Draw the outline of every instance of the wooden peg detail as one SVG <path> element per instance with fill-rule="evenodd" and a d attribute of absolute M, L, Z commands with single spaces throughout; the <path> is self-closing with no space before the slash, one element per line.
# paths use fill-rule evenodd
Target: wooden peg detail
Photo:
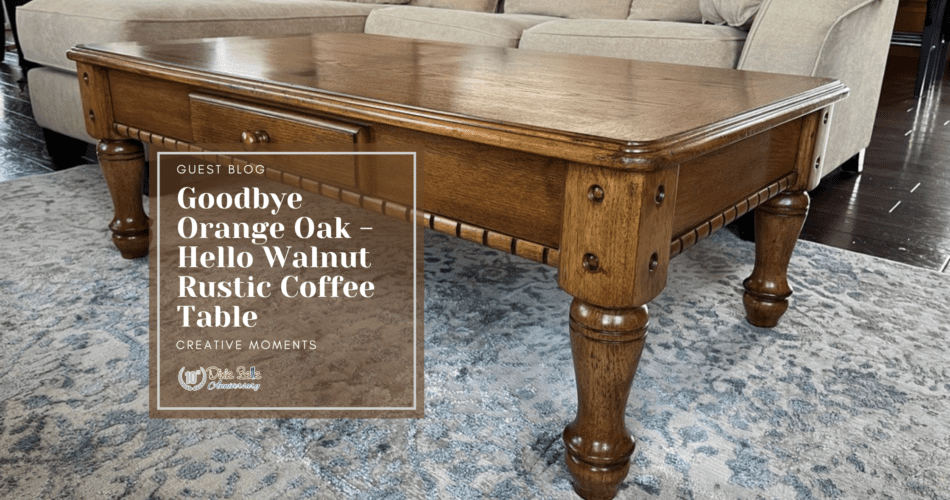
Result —
<path fill-rule="evenodd" d="M 77 63 L 77 73 L 82 100 L 84 108 L 83 112 L 87 133 L 97 139 L 118 139 L 119 137 L 113 129 L 113 113 L 111 92 L 109 81 L 108 71 L 100 67 L 96 67 L 83 63 Z"/>
<path fill-rule="evenodd" d="M 834 105 L 833 104 L 814 112 L 802 119 L 802 127 L 796 161 L 797 183 L 791 187 L 795 191 L 807 191 L 816 188 L 821 178 L 824 164 L 824 157 L 828 140 Z"/>
<path fill-rule="evenodd" d="M 574 297 L 602 307 L 617 308 L 638 306 L 646 303 L 660 293 L 665 285 L 668 264 L 679 167 L 647 172 L 625 172 L 591 165 L 571 164 L 565 184 L 565 203 L 559 259 L 559 285 Z"/>

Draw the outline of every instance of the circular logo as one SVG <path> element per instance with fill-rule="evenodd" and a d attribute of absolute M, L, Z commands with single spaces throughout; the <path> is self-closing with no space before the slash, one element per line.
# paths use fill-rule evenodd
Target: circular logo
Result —
<path fill-rule="evenodd" d="M 196 391 L 202 388 L 206 382 L 207 376 L 205 369 L 200 366 L 198 370 L 190 371 L 185 371 L 185 367 L 182 367 L 178 375 L 178 380 L 183 388 L 189 391 Z M 198 380 L 199 373 L 201 376 L 200 383 Z"/>

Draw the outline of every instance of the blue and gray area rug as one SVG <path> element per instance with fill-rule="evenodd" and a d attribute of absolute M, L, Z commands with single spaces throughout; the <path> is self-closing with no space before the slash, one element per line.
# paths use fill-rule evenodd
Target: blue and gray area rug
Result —
<path fill-rule="evenodd" d="M 572 498 L 559 432 L 572 417 L 576 400 L 567 328 L 569 297 L 555 286 L 555 270 L 433 233 L 426 238 L 426 419 L 411 420 L 149 420 L 147 413 L 147 262 L 121 260 L 105 228 L 112 206 L 98 167 L 92 166 L 0 184 L 0 498 L 144 498 L 565 499 Z M 741 284 L 753 261 L 751 246 L 723 231 L 673 261 L 668 288 L 651 306 L 652 327 L 627 410 L 627 424 L 640 440 L 620 499 L 950 499 L 950 284 L 948 276 L 803 242 L 790 265 L 795 297 L 779 328 L 753 328 L 742 319 Z"/>

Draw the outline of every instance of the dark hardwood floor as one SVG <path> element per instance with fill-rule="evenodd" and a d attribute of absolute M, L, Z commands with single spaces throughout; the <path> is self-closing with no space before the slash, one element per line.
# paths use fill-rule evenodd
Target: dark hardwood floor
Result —
<path fill-rule="evenodd" d="M 2 107 L 0 107 L 0 181 L 7 180 L 27 175 L 52 172 L 52 165 L 45 153 L 45 147 L 42 140 L 42 132 L 33 120 L 27 89 L 14 53 L 6 50 L 3 65 L 0 69 L 0 92 L 2 92 Z"/>
<path fill-rule="evenodd" d="M 942 82 L 918 100 L 913 98 L 917 59 L 894 50 L 889 58 L 872 141 L 866 153 L 864 170 L 860 175 L 833 171 L 812 194 L 812 207 L 800 238 L 912 265 L 949 273 L 950 251 L 950 83 L 950 71 Z"/>
<path fill-rule="evenodd" d="M 0 182 L 25 176 L 55 172 L 53 164 L 47 153 L 41 128 L 34 122 L 27 84 L 23 72 L 20 68 L 10 32 L 7 30 L 3 61 L 0 65 L 0 138 Z M 91 163 L 95 163 L 95 150 L 91 146 L 84 157 Z"/>
<path fill-rule="evenodd" d="M 919 100 L 912 98 L 917 59 L 896 51 L 889 58 L 873 139 L 866 153 L 864 172 L 858 175 L 834 171 L 812 194 L 812 208 L 802 233 L 803 239 L 950 274 L 950 153 L 950 71 L 943 82 Z M 0 181 L 55 171 L 46 152 L 41 130 L 33 120 L 26 83 L 14 52 L 7 50 L 0 69 Z M 89 148 L 86 158 L 94 164 L 94 148 Z"/>

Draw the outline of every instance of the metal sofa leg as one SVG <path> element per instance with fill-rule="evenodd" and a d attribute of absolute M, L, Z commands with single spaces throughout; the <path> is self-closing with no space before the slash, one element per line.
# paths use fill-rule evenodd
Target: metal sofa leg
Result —
<path fill-rule="evenodd" d="M 840 167 L 843 172 L 856 173 L 861 173 L 863 170 L 865 154 L 866 149 L 862 149 L 856 154 L 842 164 Z"/>

